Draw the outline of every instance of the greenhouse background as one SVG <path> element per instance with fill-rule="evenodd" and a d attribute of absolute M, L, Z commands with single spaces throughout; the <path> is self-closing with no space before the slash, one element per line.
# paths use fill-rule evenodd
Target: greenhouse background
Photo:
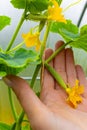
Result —
<path fill-rule="evenodd" d="M 11 5 L 9 0 L 5 0 L 0 1 L 0 15 L 6 15 L 11 17 L 12 18 L 11 23 L 11 25 L 6 27 L 1 33 L 0 31 L 0 48 L 1 46 L 4 50 L 6 48 L 9 41 L 15 29 L 18 22 L 23 11 L 21 10 L 14 9 L 12 5 Z M 7 91 L 8 91 L 6 86 L 2 81 L 0 77 L 0 121 L 11 123 L 13 119 L 12 115 Z M 77 25 L 82 12 L 84 7 L 87 2 L 86 0 L 81 0 L 81 2 L 68 9 L 68 10 L 64 12 L 65 16 L 67 19 L 71 19 L 73 22 L 73 23 Z M 76 64 L 81 64 L 87 76 L 87 52 L 78 49 L 74 49 L 75 61 Z M 29 22 L 25 21 L 20 31 L 16 40 L 15 41 L 15 46 L 18 42 L 19 44 L 22 40 L 21 34 L 23 33 L 27 33 L 32 26 L 38 23 L 34 22 Z M 48 40 L 47 48 L 48 47 L 54 48 L 54 43 L 61 39 L 61 37 L 60 36 L 56 34 L 55 37 L 53 33 L 50 33 Z M 31 79 L 34 66 L 28 66 L 31 68 L 29 72 L 26 70 L 30 68 L 27 68 L 21 73 L 19 75 L 26 79 L 30 82 L 30 78 Z M 87 9 L 86 9 L 80 25 L 80 27 L 85 24 L 86 24 L 87 20 Z M 65 8 L 73 1 L 71 0 L 64 0 L 64 1 L 61 6 L 64 8 Z M 13 99 L 14 97 L 15 98 L 15 102 L 17 111 L 19 112 L 21 108 L 16 98 L 15 97 L 15 95 L 13 95 Z M 38 92 L 39 86 L 39 77 L 38 75 L 35 88 L 38 88 L 36 89 Z M 73 0 L 74 3 L 77 0 Z M 41 38 L 43 35 L 42 33 L 42 35 Z M 4 114 L 7 113 L 6 115 Z"/>

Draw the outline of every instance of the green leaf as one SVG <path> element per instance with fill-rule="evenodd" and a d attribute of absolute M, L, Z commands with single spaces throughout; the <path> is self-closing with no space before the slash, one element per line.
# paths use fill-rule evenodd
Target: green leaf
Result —
<path fill-rule="evenodd" d="M 28 10 L 32 13 L 34 14 L 39 13 L 47 9 L 48 7 L 48 0 L 31 0 L 31 2 L 29 2 L 28 6 Z"/>
<path fill-rule="evenodd" d="M 83 26 L 82 26 L 80 30 L 80 35 L 82 35 L 87 34 L 87 24 Z"/>
<path fill-rule="evenodd" d="M 28 50 L 21 48 L 14 53 L 8 54 L 3 53 L 5 52 L 0 52 L 0 72 L 3 72 L 7 74 L 16 74 L 23 70 L 29 63 L 33 63 L 38 64 L 40 63 L 38 55 L 38 53 L 37 53 L 32 50 Z"/>
<path fill-rule="evenodd" d="M 10 126 L 4 123 L 1 123 L 0 121 L 0 130 L 10 130 Z"/>
<path fill-rule="evenodd" d="M 79 38 L 79 34 L 80 36 L 79 31 L 79 30 L 77 26 L 73 24 L 70 20 L 67 20 L 67 24 L 60 22 L 62 23 L 58 22 L 53 22 L 51 26 L 50 31 L 54 32 L 52 33 L 57 33 L 61 35 L 65 40 L 67 42 L 73 40 L 77 40 L 75 39 Z"/>
<path fill-rule="evenodd" d="M 0 16 L 0 30 L 1 30 L 8 25 L 10 25 L 10 23 L 11 19 L 7 16 Z"/>
<path fill-rule="evenodd" d="M 14 7 L 20 9 L 24 9 L 25 7 L 25 0 L 12 0 L 10 1 Z"/>
<path fill-rule="evenodd" d="M 86 52 L 87 50 L 87 34 L 83 34 L 85 35 L 80 36 L 80 38 L 75 41 L 73 41 L 70 45 L 73 47 L 85 50 Z"/>
<path fill-rule="evenodd" d="M 43 11 L 47 9 L 49 0 L 27 0 L 27 7 L 28 11 L 32 13 L 32 14 L 41 13 L 39 12 Z M 26 8 L 25 7 L 25 0 L 11 0 L 11 2 L 15 8 L 22 9 Z"/>
<path fill-rule="evenodd" d="M 57 0 L 58 4 L 61 5 L 62 1 L 63 0 Z"/>

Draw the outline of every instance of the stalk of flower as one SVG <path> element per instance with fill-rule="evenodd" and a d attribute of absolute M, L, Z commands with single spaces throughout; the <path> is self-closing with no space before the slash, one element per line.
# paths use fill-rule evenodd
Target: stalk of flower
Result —
<path fill-rule="evenodd" d="M 66 23 L 66 19 L 64 17 L 62 13 L 62 8 L 60 8 L 56 0 L 51 0 L 52 4 L 52 6 L 49 5 L 48 8 L 48 20 L 53 20 L 58 22 L 62 22 Z"/>
<path fill-rule="evenodd" d="M 33 32 L 29 32 L 25 34 L 22 34 L 22 36 L 24 40 L 27 47 L 31 47 L 35 46 L 36 51 L 38 51 L 40 48 L 41 43 L 40 42 L 40 38 L 39 40 L 40 33 L 39 32 L 31 33 Z"/>
<path fill-rule="evenodd" d="M 82 102 L 82 99 L 81 94 L 85 93 L 84 92 L 84 86 L 83 85 L 79 85 L 79 80 L 76 80 L 75 84 L 72 88 L 71 86 L 66 84 L 60 74 L 57 74 L 59 73 L 55 71 L 49 64 L 45 62 L 45 66 L 55 79 L 58 83 L 59 85 L 60 83 L 60 85 L 64 90 L 66 92 L 68 96 L 66 100 L 69 105 L 74 108 L 77 108 L 78 104 Z"/>

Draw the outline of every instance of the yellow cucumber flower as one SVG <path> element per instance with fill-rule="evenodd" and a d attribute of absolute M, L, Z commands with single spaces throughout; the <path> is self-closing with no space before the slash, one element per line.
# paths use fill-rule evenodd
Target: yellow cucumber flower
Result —
<path fill-rule="evenodd" d="M 83 94 L 84 90 L 84 86 L 83 85 L 79 86 L 79 82 L 77 79 L 75 84 L 72 88 L 68 87 L 66 90 L 66 91 L 68 95 L 67 101 L 72 107 L 76 108 L 78 104 L 82 102 L 82 99 L 81 94 Z"/>
<path fill-rule="evenodd" d="M 53 4 L 53 6 L 49 6 L 48 9 L 48 18 L 49 20 L 53 20 L 58 22 L 62 22 L 66 23 L 66 20 L 62 14 L 62 8 L 60 8 L 56 0 L 51 0 Z"/>
<path fill-rule="evenodd" d="M 40 36 L 39 32 L 34 33 L 34 34 L 30 32 L 26 33 L 28 34 L 22 34 L 22 38 L 23 38 L 27 47 L 30 47 L 35 46 L 35 49 L 38 51 L 40 49 L 40 45 L 39 34 Z"/>

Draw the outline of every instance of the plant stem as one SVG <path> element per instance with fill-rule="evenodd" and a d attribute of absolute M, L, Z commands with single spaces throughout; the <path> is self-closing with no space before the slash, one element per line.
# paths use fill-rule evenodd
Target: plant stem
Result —
<path fill-rule="evenodd" d="M 49 63 L 57 54 L 65 48 L 65 46 L 66 46 L 72 42 L 72 41 L 67 42 L 69 43 L 64 44 L 55 51 L 45 62 L 45 63 Z"/>
<path fill-rule="evenodd" d="M 45 25 L 46 21 L 47 20 L 44 20 L 40 21 L 40 22 L 39 26 L 38 31 L 41 32 Z"/>
<path fill-rule="evenodd" d="M 44 64 L 47 69 L 52 75 L 60 85 L 62 88 L 66 90 L 67 86 L 62 78 L 58 73 L 58 72 L 55 71 L 54 68 L 53 68 L 48 64 L 58 53 L 64 49 L 66 45 L 70 44 L 72 41 L 67 42 L 69 43 L 64 44 L 53 53 L 44 63 Z"/>
<path fill-rule="evenodd" d="M 20 48 L 24 43 L 24 41 L 22 42 L 13 48 L 6 53 L 8 53 L 12 52 Z"/>
<path fill-rule="evenodd" d="M 16 122 L 14 122 L 11 126 L 10 130 L 15 130 Z"/>
<path fill-rule="evenodd" d="M 40 69 L 41 65 L 37 65 L 34 72 L 30 85 L 32 89 L 33 88 L 36 78 Z"/>
<path fill-rule="evenodd" d="M 48 37 L 49 31 L 51 24 L 51 22 L 48 22 L 46 26 L 46 30 L 44 36 L 41 46 L 40 55 L 41 60 L 43 55 L 43 54 L 46 47 L 46 42 Z"/>
<path fill-rule="evenodd" d="M 18 116 L 17 115 L 14 103 L 12 99 L 12 93 L 10 88 L 8 88 L 9 99 L 11 107 L 11 108 L 15 121 L 17 121 Z"/>
<path fill-rule="evenodd" d="M 77 25 L 79 27 L 81 23 L 82 19 L 87 8 L 87 0 L 84 6 L 83 10 L 81 14 L 78 22 Z"/>
<path fill-rule="evenodd" d="M 30 130 L 32 130 L 31 126 L 30 125 Z"/>
<path fill-rule="evenodd" d="M 40 57 L 42 60 L 43 53 L 46 46 L 46 43 L 48 36 L 51 23 L 52 22 L 48 22 L 46 26 L 46 30 L 44 36 L 42 44 L 41 44 Z M 41 66 L 42 65 L 37 65 L 34 73 L 32 79 L 31 84 L 30 85 L 32 89 L 34 85 L 34 83 L 38 73 Z"/>
<path fill-rule="evenodd" d="M 46 63 L 44 64 L 47 69 L 52 75 L 60 85 L 65 91 L 67 87 L 67 86 L 62 78 L 58 73 L 58 72 L 55 71 L 54 68 L 53 68 L 48 64 Z"/>
<path fill-rule="evenodd" d="M 15 31 L 9 44 L 8 45 L 7 49 L 5 50 L 8 51 L 9 51 L 13 44 L 15 40 L 20 29 L 25 19 L 25 13 L 27 12 L 24 11 L 20 20 Z"/>
<path fill-rule="evenodd" d="M 25 111 L 24 113 L 23 109 L 16 123 L 16 125 L 15 130 L 21 130 L 21 125 L 24 115 Z"/>
<path fill-rule="evenodd" d="M 47 18 L 47 16 L 45 15 L 37 15 L 29 14 L 26 16 L 26 20 L 30 19 L 28 20 L 34 20 L 39 21 L 48 19 Z"/>

